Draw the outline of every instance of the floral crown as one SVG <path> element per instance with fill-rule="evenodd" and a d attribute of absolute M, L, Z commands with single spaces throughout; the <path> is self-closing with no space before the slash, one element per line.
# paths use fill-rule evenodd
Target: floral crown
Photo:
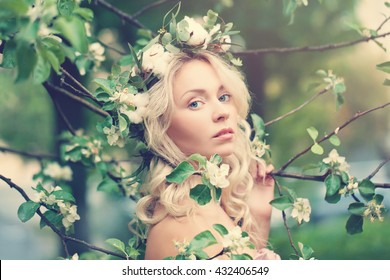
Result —
<path fill-rule="evenodd" d="M 109 145 L 123 147 L 127 139 L 135 139 L 145 144 L 143 133 L 143 119 L 146 114 L 149 101 L 148 91 L 156 81 L 163 77 L 174 54 L 181 52 L 188 52 L 195 53 L 200 50 L 207 50 L 215 53 L 234 66 L 242 66 L 241 60 L 235 57 L 228 51 L 232 45 L 230 36 L 240 32 L 232 30 L 233 24 L 223 22 L 216 12 L 209 10 L 203 18 L 198 20 L 186 16 L 180 21 L 176 20 L 180 7 L 180 2 L 164 16 L 162 27 L 158 32 L 157 36 L 153 37 L 148 33 L 143 34 L 145 38 L 138 40 L 134 47 L 129 45 L 131 53 L 120 61 L 120 66 L 129 66 L 131 70 L 122 72 L 121 67 L 116 65 L 112 67 L 111 75 L 106 79 L 97 78 L 95 81 L 99 87 L 96 92 L 96 99 L 103 103 L 103 109 L 109 112 L 110 116 L 99 126 L 101 131 L 106 134 Z M 170 20 L 166 22 L 169 16 Z"/>

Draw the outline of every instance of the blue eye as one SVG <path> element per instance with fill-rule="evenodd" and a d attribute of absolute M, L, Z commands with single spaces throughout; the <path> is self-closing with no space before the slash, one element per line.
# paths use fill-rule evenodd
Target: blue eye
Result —
<path fill-rule="evenodd" d="M 219 101 L 224 102 L 228 102 L 230 99 L 231 95 L 229 94 L 224 94 L 219 97 Z"/>
<path fill-rule="evenodd" d="M 200 104 L 200 102 L 198 101 L 195 101 L 191 102 L 188 106 L 188 108 L 192 109 L 196 109 L 199 108 Z"/>

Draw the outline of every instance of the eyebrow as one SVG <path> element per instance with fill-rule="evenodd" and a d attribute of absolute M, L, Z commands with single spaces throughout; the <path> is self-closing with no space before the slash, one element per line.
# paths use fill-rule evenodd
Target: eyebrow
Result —
<path fill-rule="evenodd" d="M 184 99 L 186 95 L 188 95 L 190 93 L 196 93 L 204 95 L 206 91 L 205 89 L 200 89 L 194 88 L 196 89 L 191 89 L 184 92 L 185 93 L 181 96 L 180 100 Z M 217 91 L 218 93 L 224 90 L 225 90 L 225 89 L 224 85 L 220 85 Z"/>

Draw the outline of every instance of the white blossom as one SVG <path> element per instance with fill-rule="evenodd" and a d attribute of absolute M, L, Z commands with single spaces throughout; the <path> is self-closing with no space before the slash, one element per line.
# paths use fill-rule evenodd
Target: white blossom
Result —
<path fill-rule="evenodd" d="M 49 163 L 43 171 L 44 174 L 56 180 L 72 181 L 72 171 L 70 167 L 68 166 L 61 167 L 58 163 L 54 162 L 50 163 Z"/>
<path fill-rule="evenodd" d="M 228 187 L 230 183 L 229 182 L 227 178 L 229 171 L 229 165 L 225 164 L 222 164 L 219 168 L 218 165 L 209 161 L 207 161 L 205 174 L 206 178 L 210 180 L 210 183 L 216 187 L 220 188 L 224 188 Z"/>
<path fill-rule="evenodd" d="M 95 59 L 95 63 L 97 62 L 99 63 L 105 60 L 105 56 L 103 55 L 105 51 L 104 47 L 98 42 L 96 42 L 89 45 L 89 51 L 93 57 L 94 61 Z"/>
<path fill-rule="evenodd" d="M 258 138 L 260 137 L 255 137 L 251 143 L 251 148 L 252 152 L 256 157 L 261 158 L 265 153 L 268 148 L 269 150 L 269 145 L 265 145 L 265 143 Z"/>
<path fill-rule="evenodd" d="M 33 196 L 32 201 L 36 202 L 37 203 L 43 203 L 48 205 L 52 205 L 56 204 L 59 200 L 57 200 L 55 196 L 52 193 L 52 192 L 60 190 L 62 190 L 62 188 L 58 186 L 55 187 L 51 186 L 47 186 L 49 187 L 44 187 L 46 191 L 46 192 L 42 190 L 40 191 L 36 191 Z"/>
<path fill-rule="evenodd" d="M 377 200 L 372 200 L 367 203 L 366 209 L 363 213 L 364 217 L 370 218 L 368 219 L 372 222 L 374 222 L 377 218 L 380 222 L 384 221 L 384 217 L 382 215 L 382 210 L 384 207 L 383 203 L 379 204 L 375 201 Z"/>
<path fill-rule="evenodd" d="M 231 37 L 229 35 L 225 35 L 223 36 L 222 36 L 220 41 L 221 45 L 221 49 L 225 51 L 228 51 L 230 49 L 231 45 Z"/>
<path fill-rule="evenodd" d="M 158 77 L 162 77 L 165 73 L 169 63 L 171 60 L 173 55 L 169 52 L 165 51 L 164 47 L 161 44 L 157 43 L 153 45 L 143 53 L 142 58 L 142 65 L 143 71 L 148 72 L 146 73 L 152 72 Z"/>
<path fill-rule="evenodd" d="M 118 109 L 120 113 L 127 115 L 127 116 L 131 122 L 137 124 L 142 122 L 144 117 L 146 113 L 147 106 L 149 103 L 149 93 L 135 94 L 129 93 L 127 88 L 121 92 L 116 92 L 113 96 L 108 99 L 115 102 L 118 104 Z"/>
<path fill-rule="evenodd" d="M 60 211 L 63 216 L 62 223 L 65 228 L 68 229 L 71 227 L 76 220 L 80 220 L 80 216 L 77 213 L 77 207 L 76 205 L 72 205 L 68 202 L 59 201 L 57 204 L 60 210 Z"/>
<path fill-rule="evenodd" d="M 292 209 L 291 217 L 297 220 L 299 224 L 302 223 L 302 220 L 306 222 L 309 222 L 310 220 L 311 208 L 309 200 L 305 198 L 297 198 L 293 205 L 293 211 Z"/>
<path fill-rule="evenodd" d="M 110 146 L 114 146 L 116 145 L 121 148 L 123 148 L 125 144 L 125 140 L 121 135 L 118 127 L 114 126 L 110 126 L 112 127 L 105 127 L 103 128 L 103 132 L 107 135 L 107 139 L 108 143 Z"/>
<path fill-rule="evenodd" d="M 297 5 L 299 6 L 304 5 L 304 6 L 308 6 L 308 0 L 296 0 Z"/>
<path fill-rule="evenodd" d="M 186 41 L 187 44 L 191 46 L 198 46 L 202 45 L 206 43 L 207 38 L 209 38 L 209 34 L 202 26 L 202 25 L 197 22 L 192 18 L 185 16 L 183 20 L 187 22 L 188 24 L 187 30 L 190 34 L 190 38 Z M 207 47 L 207 45 L 204 46 Z"/>
<path fill-rule="evenodd" d="M 327 158 L 324 158 L 322 161 L 327 164 L 329 164 L 333 167 L 338 169 L 341 172 L 347 172 L 350 166 L 349 165 L 345 160 L 345 157 L 341 157 L 338 153 L 336 149 L 332 149 Z"/>
<path fill-rule="evenodd" d="M 235 251 L 238 249 L 242 249 L 246 247 L 250 244 L 249 236 L 243 237 L 242 236 L 242 232 L 240 226 L 236 226 L 231 230 L 227 234 L 223 236 L 222 244 L 224 248 L 228 249 L 230 251 Z"/>

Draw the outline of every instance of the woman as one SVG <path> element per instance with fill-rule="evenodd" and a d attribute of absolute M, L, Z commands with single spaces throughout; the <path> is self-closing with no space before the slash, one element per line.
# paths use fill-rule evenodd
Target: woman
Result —
<path fill-rule="evenodd" d="M 199 49 L 195 52 L 180 52 L 173 56 L 164 75 L 149 91 L 150 97 L 147 113 L 144 120 L 146 139 L 149 147 L 157 156 L 152 163 L 149 177 L 145 183 L 147 195 L 138 202 L 137 215 L 144 222 L 150 225 L 145 255 L 145 259 L 161 259 L 178 254 L 177 244 L 188 241 L 201 232 L 209 230 L 220 243 L 208 247 L 204 250 L 210 258 L 219 254 L 219 258 L 227 258 L 221 253 L 223 248 L 221 237 L 213 228 L 213 224 L 220 224 L 230 231 L 238 226 L 249 234 L 256 249 L 245 248 L 242 252 L 258 259 L 260 251 L 264 258 L 279 258 L 275 253 L 263 249 L 266 245 L 270 227 L 271 207 L 268 202 L 273 199 L 274 181 L 266 174 L 272 170 L 272 166 L 266 167 L 264 161 L 255 158 L 251 151 L 248 127 L 246 120 L 250 104 L 250 96 L 242 75 L 215 53 Z M 166 176 L 171 173 L 174 167 L 194 153 L 198 153 L 208 158 L 215 154 L 221 155 L 224 163 L 229 165 L 230 169 L 228 177 L 229 186 L 223 189 L 220 201 L 213 200 L 204 206 L 198 205 L 189 195 L 191 189 L 201 182 L 200 176 L 194 174 L 182 184 L 166 183 Z"/>

